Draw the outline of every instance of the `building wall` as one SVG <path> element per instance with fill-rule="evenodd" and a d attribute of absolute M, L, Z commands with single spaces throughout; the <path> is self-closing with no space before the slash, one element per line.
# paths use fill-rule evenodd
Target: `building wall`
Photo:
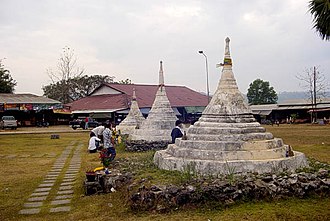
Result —
<path fill-rule="evenodd" d="M 97 95 L 112 94 L 120 94 L 122 93 L 109 87 L 103 86 L 101 87 L 92 94 L 90 95 L 92 96 Z"/>

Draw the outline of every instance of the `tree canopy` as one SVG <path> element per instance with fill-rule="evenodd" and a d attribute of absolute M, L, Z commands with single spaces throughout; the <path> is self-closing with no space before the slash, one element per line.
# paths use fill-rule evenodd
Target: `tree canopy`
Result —
<path fill-rule="evenodd" d="M 310 1 L 309 2 L 309 10 L 313 17 L 313 22 L 314 26 L 313 26 L 319 34 L 323 40 L 330 40 L 330 0 L 312 0 Z"/>
<path fill-rule="evenodd" d="M 17 83 L 12 77 L 11 78 L 10 71 L 5 69 L 1 62 L 3 61 L 1 59 L 0 61 L 0 93 L 13 93 L 15 89 L 14 88 L 17 84 Z"/>
<path fill-rule="evenodd" d="M 65 80 L 63 80 L 44 86 L 43 85 L 44 96 L 57 100 L 61 101 L 63 103 L 68 103 L 86 96 L 88 95 L 95 89 L 103 83 L 113 83 L 114 77 L 108 76 L 94 75 L 90 76 L 85 75 L 79 76 Z"/>
<path fill-rule="evenodd" d="M 273 87 L 271 87 L 268 81 L 264 81 L 260 79 L 255 79 L 249 86 L 247 96 L 249 104 L 255 105 L 262 104 L 272 104 L 277 103 L 278 97 Z"/>

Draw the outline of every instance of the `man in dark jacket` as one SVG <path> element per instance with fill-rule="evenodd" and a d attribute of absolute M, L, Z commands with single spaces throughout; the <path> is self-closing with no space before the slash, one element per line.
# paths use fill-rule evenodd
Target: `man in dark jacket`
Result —
<path fill-rule="evenodd" d="M 182 127 L 183 125 L 181 121 L 179 120 L 177 120 L 175 124 L 176 125 L 175 129 L 174 127 L 171 133 L 172 141 L 172 143 L 175 143 L 175 139 L 178 138 L 182 137 L 183 136 L 183 132 Z"/>

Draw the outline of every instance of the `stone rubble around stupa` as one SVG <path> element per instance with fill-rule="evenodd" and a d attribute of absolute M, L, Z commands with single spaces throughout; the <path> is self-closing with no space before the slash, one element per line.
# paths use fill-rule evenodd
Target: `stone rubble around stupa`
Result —
<path fill-rule="evenodd" d="M 154 102 L 146 120 L 143 121 L 139 129 L 135 129 L 133 133 L 131 134 L 130 139 L 134 141 L 135 140 L 143 140 L 148 142 L 161 141 L 171 141 L 171 130 L 175 127 L 175 123 L 177 119 L 176 115 L 171 107 L 170 103 L 166 94 L 164 82 L 164 76 L 162 62 L 161 60 L 160 62 L 159 81 L 159 85 Z"/>
<path fill-rule="evenodd" d="M 258 173 L 278 172 L 287 170 L 292 171 L 298 168 L 308 166 L 304 153 L 294 151 L 294 157 L 285 157 L 289 146 L 284 144 L 281 138 L 274 138 L 272 134 L 266 131 L 254 118 L 250 109 L 239 90 L 232 69 L 232 62 L 229 49 L 229 38 L 226 38 L 225 54 L 221 78 L 216 91 L 210 102 L 203 112 L 198 121 L 187 130 L 187 139 L 178 138 L 174 144 L 169 144 L 166 150 L 157 151 L 154 156 L 154 162 L 159 168 L 169 170 L 177 170 L 184 171 L 188 169 L 197 173 L 205 175 L 213 175 L 237 173 L 257 172 Z"/>
<path fill-rule="evenodd" d="M 117 126 L 117 130 L 121 130 L 121 134 L 132 134 L 134 130 L 135 129 L 140 127 L 142 123 L 145 119 L 142 114 L 139 108 L 137 101 L 135 89 L 134 87 L 133 91 L 133 95 L 132 97 L 130 109 L 128 114 L 124 120 Z"/>

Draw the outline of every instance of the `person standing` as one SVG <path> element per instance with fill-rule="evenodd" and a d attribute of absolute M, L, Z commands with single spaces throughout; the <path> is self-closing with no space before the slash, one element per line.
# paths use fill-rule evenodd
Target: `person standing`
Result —
<path fill-rule="evenodd" d="M 85 125 L 84 129 L 87 130 L 88 128 L 89 117 L 86 117 L 85 120 Z"/>
<path fill-rule="evenodd" d="M 91 135 L 93 134 L 101 140 L 102 143 L 103 141 L 103 132 L 105 128 L 104 125 L 103 125 L 96 127 L 92 129 L 90 133 Z"/>
<path fill-rule="evenodd" d="M 174 127 L 171 133 L 172 141 L 172 143 L 175 143 L 175 139 L 178 138 L 183 137 L 183 131 L 182 126 L 183 128 L 183 123 L 179 120 L 177 120 L 175 124 L 176 125 L 175 129 Z"/>
<path fill-rule="evenodd" d="M 116 155 L 116 152 L 114 146 L 114 140 L 112 136 L 112 131 L 110 130 L 111 126 L 110 122 L 105 124 L 105 130 L 104 128 L 103 134 L 104 148 L 107 149 L 107 153 L 110 159 L 110 162 L 113 161 Z"/>

